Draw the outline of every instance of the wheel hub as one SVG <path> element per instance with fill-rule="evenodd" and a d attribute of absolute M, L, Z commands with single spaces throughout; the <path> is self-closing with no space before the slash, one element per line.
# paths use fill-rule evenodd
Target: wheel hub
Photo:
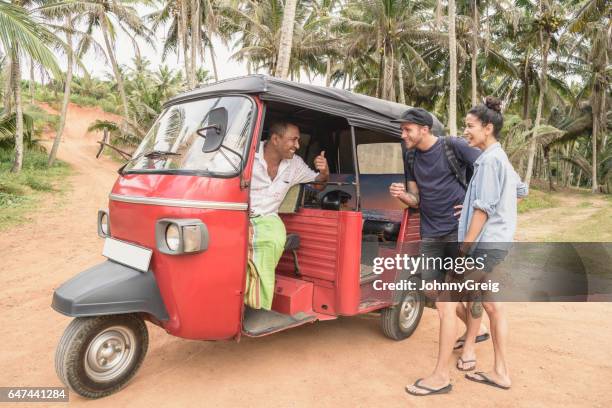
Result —
<path fill-rule="evenodd" d="M 114 326 L 106 329 L 97 335 L 90 343 L 85 354 L 84 363 L 85 371 L 90 378 L 98 382 L 108 382 L 113 380 L 122 375 L 130 365 L 135 355 L 133 348 L 135 344 L 135 335 L 133 331 L 127 327 L 123 326 Z"/>
<path fill-rule="evenodd" d="M 399 318 L 399 324 L 400 328 L 404 331 L 408 330 L 412 325 L 417 317 L 418 313 L 418 305 L 417 299 L 414 294 L 408 293 L 404 298 L 400 305 Z"/>

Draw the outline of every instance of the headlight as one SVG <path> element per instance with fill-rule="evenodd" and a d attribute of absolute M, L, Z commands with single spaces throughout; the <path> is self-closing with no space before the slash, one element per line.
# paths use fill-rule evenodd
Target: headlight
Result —
<path fill-rule="evenodd" d="M 108 210 L 99 210 L 97 217 L 97 225 L 98 235 L 103 238 L 110 237 L 110 221 L 108 213 Z"/>
<path fill-rule="evenodd" d="M 162 253 L 170 255 L 177 255 L 202 252 L 208 248 L 209 236 L 207 227 L 200 219 L 161 219 L 156 222 L 155 231 L 157 249 Z"/>
<path fill-rule="evenodd" d="M 166 229 L 165 239 L 167 247 L 172 251 L 178 251 L 180 244 L 180 234 L 179 227 L 175 224 L 169 224 Z"/>
<path fill-rule="evenodd" d="M 102 214 L 100 222 L 101 231 L 106 235 L 108 235 L 108 230 L 109 232 L 108 225 L 108 216 L 105 212 L 104 214 Z"/>

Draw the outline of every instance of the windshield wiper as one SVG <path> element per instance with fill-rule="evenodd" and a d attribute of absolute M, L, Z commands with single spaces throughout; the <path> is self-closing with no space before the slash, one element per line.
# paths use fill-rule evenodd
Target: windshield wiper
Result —
<path fill-rule="evenodd" d="M 150 158 L 157 158 L 167 156 L 179 156 L 182 154 L 170 151 L 153 150 L 142 155 L 143 157 Z"/>
<path fill-rule="evenodd" d="M 151 150 L 140 154 L 132 158 L 128 161 L 122 166 L 118 169 L 118 173 L 122 175 L 125 168 L 128 164 L 142 157 L 149 158 L 147 159 L 161 158 L 167 156 L 181 156 L 181 153 L 172 152 L 172 151 L 155 150 Z"/>

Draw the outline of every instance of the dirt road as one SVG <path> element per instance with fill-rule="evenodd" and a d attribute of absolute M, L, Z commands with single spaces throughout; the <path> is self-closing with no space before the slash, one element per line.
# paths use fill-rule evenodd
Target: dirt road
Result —
<path fill-rule="evenodd" d="M 452 371 L 453 391 L 450 395 L 422 398 L 409 397 L 404 391 L 405 384 L 425 375 L 432 369 L 436 353 L 438 324 L 435 310 L 426 310 L 420 326 L 410 339 L 399 343 L 388 340 L 381 334 L 378 317 L 373 315 L 312 324 L 259 339 L 245 339 L 240 342 L 201 342 L 178 339 L 151 325 L 149 351 L 142 368 L 126 389 L 105 399 L 92 401 L 71 394 L 70 405 L 96 407 L 208 406 L 223 407 L 311 407 L 495 406 L 499 407 L 580 406 L 611 407 L 610 381 L 612 377 L 612 304 L 511 304 L 507 306 L 510 324 L 509 360 L 515 386 L 508 392 L 469 383 L 457 369 Z M 60 386 L 53 363 L 57 342 L 70 319 L 55 312 L 49 306 L 54 288 L 82 270 L 102 260 L 102 241 L 97 237 L 95 221 L 97 209 L 105 207 L 108 193 L 115 179 L 117 164 L 105 159 L 94 160 L 96 135 L 86 135 L 86 128 L 93 120 L 110 116 L 97 109 L 71 106 L 67 123 L 67 134 L 59 152 L 60 158 L 72 164 L 76 173 L 68 179 L 72 187 L 58 209 L 57 199 L 45 202 L 33 216 L 33 222 L 7 230 L 0 235 L 0 314 L 2 321 L 0 325 L 0 386 Z M 487 369 L 492 365 L 491 342 L 478 346 L 478 368 Z"/>

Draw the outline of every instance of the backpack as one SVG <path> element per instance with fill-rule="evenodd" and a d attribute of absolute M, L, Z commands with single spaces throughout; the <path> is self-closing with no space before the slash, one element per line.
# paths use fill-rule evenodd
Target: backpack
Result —
<path fill-rule="evenodd" d="M 473 166 L 470 164 L 461 165 L 456 155 L 455 150 L 451 144 L 447 140 L 448 136 L 440 136 L 446 158 L 451 170 L 456 177 L 458 181 L 466 190 L 473 173 Z M 406 148 L 404 156 L 405 169 L 409 169 L 414 178 L 414 166 L 416 155 L 416 149 L 408 150 Z M 407 181 L 408 174 L 407 170 L 405 170 L 405 178 Z"/>

